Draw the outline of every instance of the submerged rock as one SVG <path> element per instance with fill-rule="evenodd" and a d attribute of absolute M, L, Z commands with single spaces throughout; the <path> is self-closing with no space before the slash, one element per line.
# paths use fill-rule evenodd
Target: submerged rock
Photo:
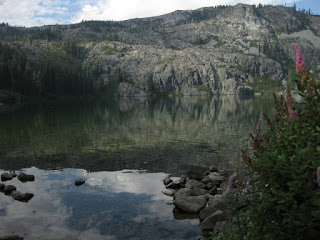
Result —
<path fill-rule="evenodd" d="M 179 197 L 175 199 L 173 203 L 175 206 L 183 211 L 191 213 L 197 213 L 201 211 L 201 210 L 205 208 L 207 201 L 205 196 L 191 196 L 189 197 Z"/>
<path fill-rule="evenodd" d="M 79 179 L 77 180 L 76 180 L 74 184 L 77 186 L 83 185 L 85 182 L 85 180 Z"/>
<path fill-rule="evenodd" d="M 29 175 L 25 173 L 21 173 L 18 175 L 18 179 L 22 182 L 34 181 L 35 180 L 35 176 L 33 175 Z"/>
<path fill-rule="evenodd" d="M 5 185 L 4 191 L 5 195 L 9 195 L 14 191 L 16 191 L 16 187 L 12 185 L 7 185 L 6 187 Z"/>
<path fill-rule="evenodd" d="M 13 178 L 12 174 L 6 173 L 2 173 L 1 176 L 1 181 L 7 181 L 12 179 Z"/>
<path fill-rule="evenodd" d="M 13 199 L 14 199 L 21 202 L 28 202 L 33 198 L 34 194 L 30 193 L 24 193 L 22 194 L 18 191 L 13 191 L 11 195 Z"/>

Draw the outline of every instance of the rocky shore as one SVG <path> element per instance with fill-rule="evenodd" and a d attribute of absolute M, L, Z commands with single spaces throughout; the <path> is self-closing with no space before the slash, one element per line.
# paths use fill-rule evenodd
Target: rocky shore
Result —
<path fill-rule="evenodd" d="M 219 171 L 216 167 L 212 167 L 203 174 L 201 174 L 194 172 L 188 172 L 187 176 L 182 176 L 177 180 L 172 180 L 170 176 L 167 176 L 162 180 L 166 188 L 161 192 L 164 194 L 173 197 L 174 211 L 173 209 L 174 214 L 179 213 L 197 214 L 201 223 L 203 239 L 209 236 L 211 232 L 219 232 L 227 219 L 233 212 L 245 206 L 246 202 L 242 193 L 247 190 L 247 185 L 246 178 L 244 181 L 240 180 L 237 174 L 221 170 Z"/>

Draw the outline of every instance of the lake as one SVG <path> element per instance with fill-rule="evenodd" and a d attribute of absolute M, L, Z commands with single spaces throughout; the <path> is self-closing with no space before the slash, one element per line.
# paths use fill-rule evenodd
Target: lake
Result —
<path fill-rule="evenodd" d="M 33 193 L 34 197 L 27 203 L 19 202 L 0 192 L 0 237 L 14 233 L 23 236 L 27 239 L 177 239 L 194 239 L 202 234 L 197 216 L 173 213 L 172 198 L 162 194 L 163 184 L 161 180 L 169 174 L 177 178 L 191 170 L 203 172 L 213 165 L 221 169 L 233 171 L 237 168 L 243 169 L 239 148 L 251 149 L 249 133 L 254 131 L 257 122 L 264 112 L 270 115 L 274 112 L 272 99 L 261 97 L 247 98 L 240 96 L 216 96 L 214 97 L 192 97 L 149 99 L 141 98 L 123 98 L 111 101 L 104 99 L 59 104 L 55 103 L 47 103 L 35 105 L 27 105 L 20 109 L 10 112 L 0 112 L 0 173 L 11 171 L 17 173 L 24 172 L 35 175 L 35 182 L 22 183 L 17 178 L 3 183 L 15 185 L 19 191 Z M 76 179 L 86 179 L 86 184 L 77 187 L 73 184 Z"/>

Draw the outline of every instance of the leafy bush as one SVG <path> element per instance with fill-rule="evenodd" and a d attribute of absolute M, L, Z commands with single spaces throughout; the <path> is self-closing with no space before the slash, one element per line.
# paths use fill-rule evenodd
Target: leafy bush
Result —
<path fill-rule="evenodd" d="M 307 71 L 298 45 L 296 45 L 297 58 L 296 83 L 299 93 L 303 101 L 299 104 L 294 102 L 288 86 L 286 96 L 279 99 L 275 96 L 275 106 L 277 111 L 273 119 L 264 114 L 268 129 L 261 131 L 261 119 L 258 124 L 255 135 L 251 135 L 253 142 L 253 154 L 249 157 L 247 153 L 242 150 L 243 160 L 250 168 L 250 184 L 245 194 L 249 204 L 227 223 L 219 235 L 214 239 L 309 239 L 319 239 L 320 233 L 320 82 L 312 78 Z"/>

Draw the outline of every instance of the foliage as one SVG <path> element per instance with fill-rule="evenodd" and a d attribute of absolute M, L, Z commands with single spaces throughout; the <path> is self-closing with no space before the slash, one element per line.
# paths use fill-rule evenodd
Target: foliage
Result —
<path fill-rule="evenodd" d="M 99 73 L 99 67 L 85 62 L 85 49 L 75 42 L 76 41 L 68 40 L 64 42 L 54 42 L 48 43 L 44 41 L 28 45 L 18 42 L 11 43 L 4 41 L 0 41 L 0 78 L 1 76 L 0 88 L 20 93 L 29 96 L 67 95 L 85 95 L 96 94 L 100 88 L 100 83 L 98 79 Z"/>
<path fill-rule="evenodd" d="M 261 119 L 258 124 L 255 135 L 251 135 L 253 143 L 253 154 L 250 158 L 242 149 L 244 163 L 250 167 L 251 179 L 247 194 L 248 206 L 241 210 L 236 218 L 228 222 L 216 239 L 317 239 L 320 235 L 320 109 L 320 82 L 312 78 L 306 70 L 300 50 L 297 45 L 297 53 L 298 57 L 297 66 L 296 82 L 299 93 L 303 100 L 302 104 L 294 103 L 289 87 L 287 87 L 286 97 L 278 99 L 275 95 L 275 105 L 277 112 L 272 120 L 265 114 L 265 119 L 268 127 L 265 131 L 261 131 Z"/>

